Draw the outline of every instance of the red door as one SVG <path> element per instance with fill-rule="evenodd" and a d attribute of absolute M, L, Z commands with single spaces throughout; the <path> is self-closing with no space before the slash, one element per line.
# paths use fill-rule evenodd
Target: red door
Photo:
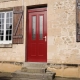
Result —
<path fill-rule="evenodd" d="M 27 61 L 30 62 L 46 62 L 47 60 L 47 13 L 46 8 L 40 8 L 36 9 L 32 9 L 28 10 L 28 39 L 27 37 L 28 41 L 27 46 L 28 44 L 27 49 L 28 47 L 27 52 Z"/>

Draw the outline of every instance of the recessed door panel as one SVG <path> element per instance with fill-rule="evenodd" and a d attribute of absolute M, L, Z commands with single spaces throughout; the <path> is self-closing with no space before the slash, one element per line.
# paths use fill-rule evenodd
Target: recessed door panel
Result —
<path fill-rule="evenodd" d="M 37 51 L 36 50 L 37 46 L 36 43 L 32 43 L 31 46 L 32 50 L 31 48 L 31 54 L 29 55 L 33 56 L 31 57 L 36 56 Z M 33 48 L 33 46 L 34 46 L 34 47 Z"/>
<path fill-rule="evenodd" d="M 36 9 L 28 10 L 28 35 L 27 40 L 28 38 L 27 47 L 27 60 L 25 61 L 34 62 L 46 62 L 47 60 L 47 13 L 46 8 L 42 8 L 40 9 Z"/>
<path fill-rule="evenodd" d="M 44 57 L 43 55 L 44 53 L 44 48 L 45 50 L 44 46 L 45 48 L 44 44 L 40 43 L 39 45 L 38 43 L 38 56 L 40 57 Z"/>

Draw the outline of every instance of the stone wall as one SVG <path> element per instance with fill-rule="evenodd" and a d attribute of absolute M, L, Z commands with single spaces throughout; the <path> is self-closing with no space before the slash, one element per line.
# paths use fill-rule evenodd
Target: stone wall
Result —
<path fill-rule="evenodd" d="M 79 46 L 80 48 L 80 43 L 78 42 L 76 42 L 76 0 L 22 0 L 24 1 L 20 0 L 16 0 L 16 1 L 1 2 L 0 4 L 0 8 L 5 8 L 17 6 L 22 6 L 24 3 L 24 44 L 18 44 L 12 45 L 12 48 L 0 48 L 0 61 L 11 61 L 24 62 L 25 60 L 25 52 L 26 54 L 25 49 L 28 49 L 24 47 L 26 46 L 26 28 L 27 27 L 26 24 L 27 24 L 26 21 L 26 10 L 27 10 L 26 6 L 36 5 L 41 4 L 47 4 L 47 35 L 48 33 L 47 38 L 47 62 L 49 63 L 62 64 L 66 63 L 64 64 L 75 64 L 79 65 L 80 63 L 80 51 Z M 69 67 L 65 69 L 61 67 L 61 69 L 57 69 L 53 68 L 50 67 L 49 70 L 57 71 L 56 72 L 58 76 L 67 76 L 71 74 L 65 74 L 67 73 L 65 72 L 72 70 L 71 73 L 72 71 L 71 75 L 73 72 L 77 71 L 77 73 L 75 74 L 70 76 L 80 77 L 79 72 L 80 70 L 79 69 L 80 67 L 78 66 L 74 68 L 74 65 L 73 68 L 69 66 L 67 66 Z M 60 74 L 58 73 L 61 72 Z M 64 74 L 63 72 L 64 70 Z"/>
<path fill-rule="evenodd" d="M 56 76 L 67 77 L 76 78 L 80 78 L 80 65 L 73 64 L 75 65 L 71 64 L 50 64 L 48 67 L 48 69 L 49 71 L 56 72 Z"/>
<path fill-rule="evenodd" d="M 9 48 L 4 48 L 6 47 L 2 48 L 1 47 L 3 45 L 0 45 L 0 57 L 0 61 L 10 61 L 23 62 L 25 61 L 25 43 L 23 44 L 14 44 Z M 3 1 L 1 2 L 0 3 L 0 10 L 12 7 L 18 6 L 22 6 L 22 0 L 14 0 L 10 1 L 8 0 L 4 0 L 4 3 Z M 6 1 L 6 2 L 5 3 L 5 1 Z"/>
<path fill-rule="evenodd" d="M 14 61 L 16 62 L 12 61 L 0 61 L 0 73 L 3 72 L 14 72 L 20 70 L 21 70 L 23 63 L 22 62 L 18 62 Z"/>
<path fill-rule="evenodd" d="M 1 55 L 0 56 L 1 56 L 0 60 L 7 60 L 11 61 L 9 60 L 16 61 L 14 60 L 19 61 L 25 61 L 25 51 L 26 30 L 26 6 L 36 5 L 41 4 L 47 4 L 47 35 L 48 33 L 47 40 L 47 56 L 48 62 L 57 63 L 68 63 L 75 64 L 73 63 L 79 64 L 80 62 L 80 48 L 79 50 L 80 43 L 78 42 L 76 42 L 76 0 L 28 0 L 24 0 L 24 40 L 24 44 L 19 45 L 21 44 L 15 45 L 13 43 L 13 47 L 11 48 L 5 49 L 7 48 L 1 48 L 0 51 Z M 22 2 L 22 0 L 15 0 L 17 1 L 4 2 L 0 3 L 0 8 L 6 8 L 10 7 L 19 6 L 23 5 Z M 20 52 L 19 50 L 20 48 Z"/>
<path fill-rule="evenodd" d="M 49 2 L 48 7 L 48 57 L 49 61 L 51 61 L 53 63 L 74 63 L 72 64 L 76 63 L 74 64 L 80 63 L 80 48 L 79 50 L 80 43 L 76 42 L 76 0 L 53 0 L 53 2 Z"/>
<path fill-rule="evenodd" d="M 27 0 L 29 1 L 23 0 L 25 1 L 24 4 L 26 6 L 34 5 L 43 4 L 47 4 L 47 35 L 48 33 L 47 40 L 47 62 L 54 63 L 63 63 L 78 64 L 80 63 L 80 48 L 79 50 L 80 43 L 78 42 L 76 42 L 76 0 Z"/>

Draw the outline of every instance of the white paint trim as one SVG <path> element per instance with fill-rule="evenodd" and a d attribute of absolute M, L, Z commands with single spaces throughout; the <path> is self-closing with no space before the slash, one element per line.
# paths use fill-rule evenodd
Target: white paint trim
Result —
<path fill-rule="evenodd" d="M 6 16 L 7 12 L 12 12 L 13 13 L 13 11 L 6 11 L 4 12 L 0 12 L 0 13 L 4 13 L 4 34 L 3 38 L 4 36 L 3 41 L 0 41 L 0 44 L 12 44 L 12 39 L 7 41 L 6 38 L 6 18 L 7 14 Z M 12 33 L 13 31 L 13 14 L 12 15 Z"/>
<path fill-rule="evenodd" d="M 12 40 L 10 41 L 0 41 L 0 44 L 12 44 Z"/>
<path fill-rule="evenodd" d="M 4 41 L 3 44 L 5 42 L 6 38 L 6 13 L 4 11 L 5 16 L 4 14 L 5 18 L 4 16 Z"/>

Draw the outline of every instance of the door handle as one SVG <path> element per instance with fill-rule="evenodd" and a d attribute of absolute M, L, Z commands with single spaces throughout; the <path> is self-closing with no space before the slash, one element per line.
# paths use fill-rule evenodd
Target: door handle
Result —
<path fill-rule="evenodd" d="M 45 43 L 47 41 L 47 37 L 46 36 L 42 38 L 45 39 Z"/>

